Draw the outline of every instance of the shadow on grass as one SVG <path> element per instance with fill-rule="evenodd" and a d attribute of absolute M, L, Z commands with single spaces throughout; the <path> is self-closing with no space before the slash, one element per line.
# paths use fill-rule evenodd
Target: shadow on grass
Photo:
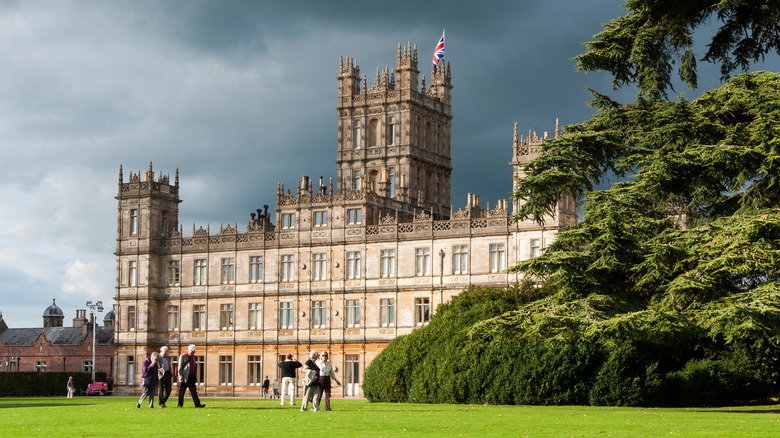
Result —
<path fill-rule="evenodd" d="M 696 409 L 692 409 L 691 412 L 708 413 L 736 414 L 742 415 L 745 414 L 780 414 L 780 406 L 776 407 L 778 408 L 773 409 L 769 408 L 763 409 L 753 409 L 749 410 L 735 409 L 731 410 L 721 409 L 708 409 L 704 408 Z"/>
<path fill-rule="evenodd" d="M 6 402 L 0 401 L 0 410 L 8 408 L 26 408 L 49 407 L 60 407 L 83 406 L 88 406 L 93 405 L 96 403 L 84 402 L 63 403 L 45 402 L 42 401 L 38 402 L 27 403 L 13 402 Z"/>

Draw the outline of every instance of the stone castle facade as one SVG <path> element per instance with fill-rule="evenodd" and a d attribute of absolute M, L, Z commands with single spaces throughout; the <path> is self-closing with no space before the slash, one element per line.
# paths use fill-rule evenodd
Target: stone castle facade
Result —
<path fill-rule="evenodd" d="M 395 69 L 378 71 L 371 88 L 352 58 L 340 59 L 338 81 L 337 181 L 314 181 L 305 176 L 297 182 L 294 192 L 279 184 L 274 212 L 259 208 L 244 227 L 194 228 L 191 236 L 184 236 L 178 220 L 179 176 L 154 175 L 152 164 L 144 174 L 132 172 L 126 182 L 120 166 L 118 191 L 115 386 L 119 394 L 137 391 L 141 360 L 162 345 L 168 345 L 174 358 L 190 344 L 197 344 L 200 379 L 207 395 L 258 395 L 265 375 L 279 380 L 277 363 L 287 353 L 304 360 L 311 349 L 328 351 L 343 387 L 334 388 L 334 395 L 361 396 L 362 374 L 368 364 L 395 338 L 426 324 L 437 306 L 472 285 L 508 287 L 519 279 L 505 269 L 537 254 L 553 241 L 558 230 L 577 221 L 577 206 L 573 197 L 565 197 L 543 227 L 531 222 L 512 222 L 508 202 L 502 199 L 492 208 L 481 206 L 479 196 L 469 194 L 466 207 L 453 212 L 450 202 L 452 91 L 450 65 L 432 72 L 428 85 L 419 72 L 416 47 L 399 45 Z M 547 135 L 518 138 L 516 125 L 510 165 L 521 178 L 520 166 L 534 158 Z"/>

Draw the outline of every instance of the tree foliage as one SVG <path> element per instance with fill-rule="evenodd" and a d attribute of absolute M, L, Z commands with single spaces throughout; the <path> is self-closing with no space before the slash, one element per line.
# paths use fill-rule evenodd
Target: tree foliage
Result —
<path fill-rule="evenodd" d="M 584 196 L 584 221 L 563 231 L 544 256 L 520 264 L 516 269 L 554 286 L 562 296 L 574 299 L 593 293 L 613 294 L 626 292 L 649 302 L 657 311 L 684 311 L 701 308 L 711 301 L 753 291 L 760 286 L 767 290 L 776 290 L 777 268 L 780 263 L 780 149 L 777 142 L 780 131 L 780 75 L 762 72 L 739 75 L 695 100 L 674 102 L 642 100 L 622 107 L 603 96 L 596 96 L 601 109 L 592 120 L 567 127 L 565 135 L 544 144 L 541 156 L 527 166 L 528 177 L 520 181 L 516 197 L 527 200 L 517 217 L 540 219 L 554 210 L 554 203 L 546 202 L 574 189 Z M 571 175 L 589 175 L 587 183 L 573 177 L 568 185 L 549 182 L 545 176 L 551 166 Z M 610 170 L 628 179 L 606 190 L 591 191 L 594 184 L 603 180 Z M 593 138 L 599 139 L 606 153 L 594 153 Z"/>
<path fill-rule="evenodd" d="M 579 71 L 609 71 L 613 76 L 613 86 L 617 88 L 629 84 L 638 84 L 641 95 L 657 99 L 666 96 L 667 90 L 672 89 L 673 72 L 676 64 L 679 78 L 692 88 L 697 88 L 697 55 L 694 50 L 694 31 L 717 19 L 718 27 L 700 60 L 719 64 L 724 80 L 736 69 L 746 71 L 752 62 L 763 60 L 767 53 L 780 53 L 780 3 L 770 0 L 627 0 L 625 6 L 626 14 L 607 23 L 603 31 L 594 36 L 595 40 L 585 44 L 588 50 L 576 58 Z"/>

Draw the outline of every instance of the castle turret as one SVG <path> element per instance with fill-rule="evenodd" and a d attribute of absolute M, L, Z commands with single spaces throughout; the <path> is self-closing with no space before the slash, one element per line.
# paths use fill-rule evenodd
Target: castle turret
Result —
<path fill-rule="evenodd" d="M 154 317 L 159 314 L 160 296 L 168 285 L 167 276 L 168 269 L 179 269 L 177 264 L 171 264 L 170 251 L 166 242 L 178 231 L 179 195 L 179 177 L 177 168 L 173 185 L 168 175 L 155 175 L 151 161 L 145 173 L 130 173 L 128 181 L 124 182 L 122 167 L 119 176 L 119 189 L 116 197 L 118 204 L 116 261 L 117 282 L 115 298 L 117 305 L 115 336 L 118 354 L 128 349 L 134 350 L 138 344 L 143 345 L 148 341 L 145 337 L 135 336 L 135 332 L 142 330 L 147 333 L 166 329 L 155 323 Z M 129 332 L 134 332 L 132 336 L 125 336 Z"/>
<path fill-rule="evenodd" d="M 538 157 L 542 149 L 542 144 L 546 141 L 550 140 L 549 132 L 545 131 L 541 136 L 534 131 L 529 130 L 527 139 L 518 134 L 518 130 L 517 123 L 514 124 L 513 147 L 513 154 L 511 163 L 513 170 L 513 192 L 516 192 L 518 188 L 518 182 L 526 176 L 524 167 Z M 566 194 L 561 197 L 556 208 L 556 212 L 553 217 L 545 220 L 545 223 L 550 226 L 565 226 L 577 223 L 578 207 L 575 194 Z M 512 213 L 516 215 L 523 202 L 515 200 L 512 204 Z M 558 138 L 560 134 L 559 122 L 556 118 L 555 125 L 554 138 Z"/>
<path fill-rule="evenodd" d="M 431 212 L 435 218 L 447 218 L 450 212 L 450 190 L 451 162 L 450 150 L 451 114 L 451 78 L 449 67 L 440 69 L 431 78 L 431 87 L 420 89 L 417 47 L 408 42 L 406 46 L 398 45 L 396 65 L 392 75 L 389 68 L 377 69 L 373 85 L 368 89 L 365 79 L 361 80 L 359 69 L 352 58 L 340 58 L 338 118 L 337 192 L 342 193 L 357 192 L 352 198 L 363 200 L 363 217 L 366 224 L 376 223 L 379 217 L 389 214 L 411 217 L 418 211 Z"/>

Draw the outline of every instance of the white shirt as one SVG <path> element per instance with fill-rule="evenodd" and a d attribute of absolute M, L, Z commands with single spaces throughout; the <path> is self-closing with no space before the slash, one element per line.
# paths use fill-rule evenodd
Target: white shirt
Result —
<path fill-rule="evenodd" d="M 319 359 L 316 363 L 320 370 L 319 375 L 322 376 L 329 376 L 335 378 L 333 368 L 330 362 L 324 362 L 320 360 Z"/>

